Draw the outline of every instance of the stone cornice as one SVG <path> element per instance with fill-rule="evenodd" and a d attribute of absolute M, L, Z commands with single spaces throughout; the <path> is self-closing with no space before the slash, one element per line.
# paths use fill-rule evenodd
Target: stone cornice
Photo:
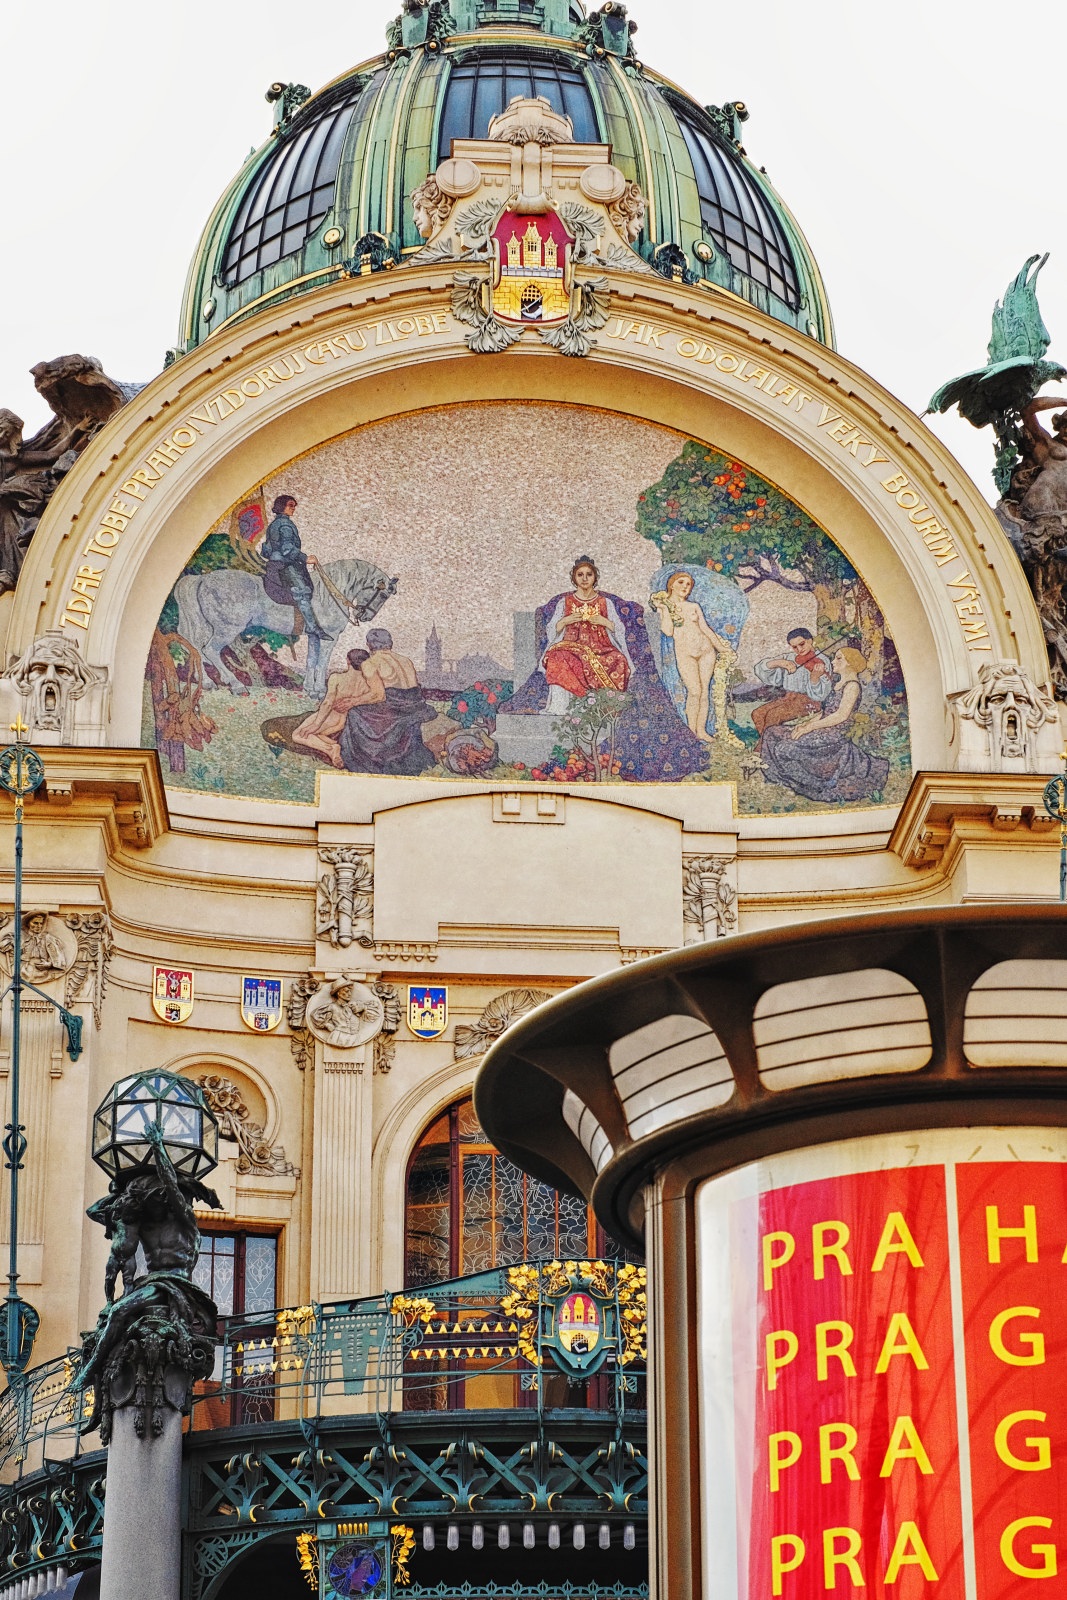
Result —
<path fill-rule="evenodd" d="M 42 798 L 32 802 L 32 815 L 37 816 L 42 803 L 50 809 L 50 821 L 101 819 L 107 829 L 109 854 L 117 854 L 122 848 L 140 850 L 150 847 L 171 827 L 159 758 L 154 750 L 137 749 L 52 747 L 40 751 L 46 772 Z"/>
<path fill-rule="evenodd" d="M 1005 835 L 1011 835 L 1011 848 L 1046 848 L 1049 835 L 1059 824 L 1043 810 L 1042 792 L 1047 778 L 1039 774 L 977 774 L 942 772 L 916 773 L 889 839 L 889 847 L 905 865 L 924 869 L 939 868 L 941 874 L 948 874 L 960 850 L 969 845 L 1005 845 Z"/>

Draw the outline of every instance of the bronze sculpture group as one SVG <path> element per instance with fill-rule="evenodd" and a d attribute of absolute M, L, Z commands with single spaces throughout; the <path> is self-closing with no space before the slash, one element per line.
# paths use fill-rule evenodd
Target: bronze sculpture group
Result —
<path fill-rule="evenodd" d="M 992 426 L 998 443 L 993 477 L 1001 496 L 996 513 L 1021 562 L 1037 604 L 1048 649 L 1052 686 L 1057 699 L 1067 700 L 1067 396 L 1038 396 L 1045 384 L 1067 378 L 1067 368 L 1045 359 L 1051 338 L 1041 316 L 1036 295 L 1036 278 L 1048 257 L 1031 256 L 994 307 L 988 364 L 941 387 L 930 400 L 929 411 L 942 413 L 954 406 L 976 427 Z M 1064 407 L 1052 416 L 1052 432 L 1042 424 L 1040 413 Z"/>

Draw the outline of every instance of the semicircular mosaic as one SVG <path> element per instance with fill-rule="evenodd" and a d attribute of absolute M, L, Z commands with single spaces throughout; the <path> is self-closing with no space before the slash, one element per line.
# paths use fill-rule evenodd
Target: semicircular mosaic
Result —
<path fill-rule="evenodd" d="M 173 586 L 154 633 L 146 671 L 143 742 L 158 749 L 171 786 L 216 793 L 313 803 L 320 770 L 426 779 L 603 783 L 733 783 L 741 814 L 813 811 L 899 802 L 911 778 L 907 702 L 898 654 L 871 591 L 831 538 L 798 505 L 744 463 L 660 426 L 577 407 L 501 402 L 445 408 L 365 427 L 327 443 L 258 484 L 207 534 Z"/>

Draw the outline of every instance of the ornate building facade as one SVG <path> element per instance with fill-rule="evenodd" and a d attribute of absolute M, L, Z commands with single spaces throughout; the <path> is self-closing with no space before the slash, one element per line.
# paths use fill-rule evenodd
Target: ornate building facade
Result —
<path fill-rule="evenodd" d="M 161 373 L 131 395 L 82 358 L 38 378 L 57 420 L 27 445 L 12 413 L 0 413 L 3 710 L 43 755 L 46 782 L 26 808 L 23 975 L 83 1020 L 83 1053 L 71 1062 L 47 1001 L 24 1002 L 19 1280 L 41 1317 L 28 1376 L 5 1397 L 1 1593 L 94 1592 L 106 1463 L 68 1385 L 81 1335 L 99 1311 L 106 1245 L 82 1213 L 99 1192 L 88 1149 L 93 1108 L 123 1073 L 162 1068 L 199 1084 L 220 1125 L 219 1210 L 204 1211 L 196 1280 L 220 1308 L 223 1343 L 213 1374 L 198 1385 L 185 1448 L 183 1593 L 196 1600 L 245 1594 L 452 1593 L 571 1582 L 573 1594 L 645 1594 L 648 1546 L 641 1273 L 577 1200 L 523 1175 L 488 1144 L 469 1100 L 483 1052 L 513 1021 L 580 981 L 685 945 L 842 914 L 1055 895 L 1054 836 L 1040 793 L 1063 742 L 1041 617 L 1008 536 L 974 485 L 919 419 L 837 351 L 822 280 L 796 221 L 741 145 L 745 106 L 705 107 L 641 62 L 624 5 L 587 12 L 576 0 L 410 0 L 378 55 L 318 91 L 273 85 L 274 128 L 213 209 L 190 270 L 178 341 Z M 380 1590 L 337 1587 L 327 1553 L 365 1535 L 389 1543 Z M 10 1017 L 4 1013 L 0 1074 L 10 1075 Z"/>

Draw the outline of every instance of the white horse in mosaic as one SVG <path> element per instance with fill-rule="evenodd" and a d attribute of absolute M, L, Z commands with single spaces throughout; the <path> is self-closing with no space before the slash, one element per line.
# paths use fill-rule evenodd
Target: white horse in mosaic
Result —
<path fill-rule="evenodd" d="M 179 615 L 178 630 L 216 670 L 224 686 L 239 696 L 249 692 L 222 659 L 222 650 L 235 644 L 252 627 L 287 635 L 293 634 L 295 608 L 274 602 L 266 594 L 260 577 L 231 568 L 183 576 L 173 588 Z M 307 659 L 303 686 L 309 698 L 320 699 L 325 694 L 327 671 L 333 646 L 347 626 L 371 620 L 397 588 L 398 580 L 365 560 L 354 558 L 334 561 L 310 569 L 313 585 L 312 607 L 327 638 L 307 637 Z"/>

